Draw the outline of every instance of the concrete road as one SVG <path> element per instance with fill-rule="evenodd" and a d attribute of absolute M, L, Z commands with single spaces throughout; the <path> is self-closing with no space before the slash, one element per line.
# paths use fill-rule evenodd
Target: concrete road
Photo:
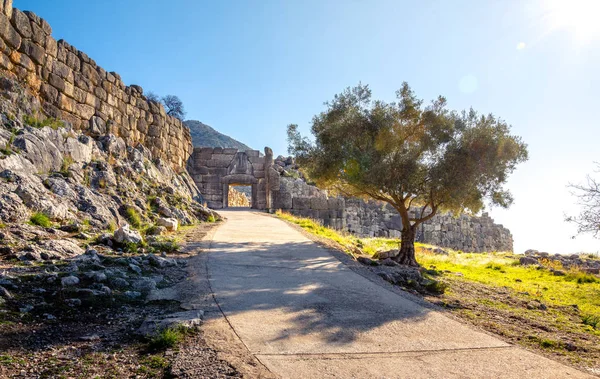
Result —
<path fill-rule="evenodd" d="M 208 260 L 208 268 L 211 286 L 218 304 L 236 333 L 247 347 L 268 369 L 284 378 L 592 378 L 587 374 L 506 343 L 495 337 L 475 330 L 379 285 L 354 272 L 328 252 L 282 221 L 268 215 L 248 211 L 228 210 L 221 213 L 229 220 L 215 232 Z"/>

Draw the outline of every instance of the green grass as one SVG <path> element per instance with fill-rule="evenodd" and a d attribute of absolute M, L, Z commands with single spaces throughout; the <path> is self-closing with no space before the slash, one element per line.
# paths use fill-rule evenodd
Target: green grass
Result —
<path fill-rule="evenodd" d="M 521 266 L 517 255 L 502 252 L 482 253 L 467 253 L 445 249 L 450 254 L 446 255 L 435 254 L 425 248 L 430 245 L 415 243 L 416 257 L 419 264 L 424 268 L 451 275 L 453 280 L 479 283 L 494 287 L 511 289 L 518 293 L 526 294 L 551 306 L 568 306 L 577 305 L 582 315 L 588 315 L 583 322 L 595 328 L 599 328 L 600 312 L 600 280 L 595 276 L 582 272 L 575 268 L 568 270 L 551 260 L 542 261 L 542 266 Z M 312 220 L 293 216 L 286 213 L 278 212 L 278 217 L 298 225 L 309 232 L 339 243 L 347 253 L 357 247 L 367 254 L 373 254 L 379 250 L 386 250 L 397 247 L 400 241 L 396 239 L 374 238 L 360 239 L 354 236 L 327 228 Z M 565 271 L 566 275 L 562 276 L 553 275 L 551 269 Z M 463 276 L 454 276 L 458 272 Z"/>
<path fill-rule="evenodd" d="M 399 248 L 400 240 L 389 238 L 359 238 L 347 232 L 337 231 L 327 227 L 312 219 L 297 217 L 285 212 L 277 211 L 276 216 L 287 221 L 298 225 L 309 232 L 318 236 L 323 237 L 336 242 L 348 253 L 352 253 L 357 251 L 357 249 L 368 255 L 372 255 L 378 251 L 390 250 Z M 416 243 L 415 247 L 430 247 L 426 244 Z"/>
<path fill-rule="evenodd" d="M 581 318 L 582 318 L 582 323 L 585 325 L 591 326 L 592 328 L 600 330 L 600 315 L 587 314 L 583 314 Z"/>
<path fill-rule="evenodd" d="M 61 121 L 54 118 L 50 118 L 40 119 L 32 115 L 27 115 L 23 117 L 24 123 L 35 128 L 42 128 L 47 126 L 55 130 L 61 127 L 64 127 L 64 123 Z"/>
<path fill-rule="evenodd" d="M 188 333 L 188 329 L 182 326 L 167 328 L 160 331 L 156 336 L 152 337 L 148 343 L 149 350 L 154 351 L 162 351 L 175 346 L 182 341 L 185 336 Z"/>
<path fill-rule="evenodd" d="M 49 217 L 45 214 L 40 212 L 35 212 L 30 218 L 29 222 L 33 225 L 37 225 L 45 228 L 50 227 L 52 226 L 52 222 L 51 222 Z"/>
<path fill-rule="evenodd" d="M 138 229 L 142 227 L 142 220 L 141 216 L 138 211 L 134 208 L 132 207 L 128 207 L 125 211 L 125 216 L 128 221 L 133 228 Z"/>
<path fill-rule="evenodd" d="M 67 177 L 71 176 L 71 174 L 69 171 L 70 166 L 75 162 L 73 158 L 69 155 L 65 155 L 62 162 L 60 171 L 59 172 L 63 175 Z"/>

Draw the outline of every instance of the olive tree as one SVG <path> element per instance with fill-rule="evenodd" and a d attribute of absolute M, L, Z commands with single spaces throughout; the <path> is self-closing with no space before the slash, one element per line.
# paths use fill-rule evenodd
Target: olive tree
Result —
<path fill-rule="evenodd" d="M 510 127 L 503 121 L 491 115 L 480 115 L 473 110 L 458 112 L 447 110 L 445 98 L 439 97 L 425 107 L 405 82 L 401 88 L 397 93 L 397 103 L 389 103 L 372 99 L 369 86 L 360 84 L 353 88 L 348 88 L 325 105 L 326 110 L 313 117 L 311 130 L 315 141 L 301 137 L 297 125 L 288 125 L 289 152 L 294 155 L 306 175 L 318 185 L 346 196 L 364 197 L 387 202 L 397 210 L 402 219 L 400 254 L 394 259 L 400 264 L 416 266 L 414 243 L 418 226 L 441 211 L 478 213 L 486 202 L 507 208 L 512 202 L 512 195 L 503 187 L 518 163 L 526 161 L 528 155 L 526 146 L 519 137 L 510 134 Z"/>

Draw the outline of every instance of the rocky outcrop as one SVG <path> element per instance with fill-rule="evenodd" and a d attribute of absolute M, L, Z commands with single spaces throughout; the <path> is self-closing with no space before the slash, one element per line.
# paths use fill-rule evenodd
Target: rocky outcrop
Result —
<path fill-rule="evenodd" d="M 188 129 L 181 121 L 166 114 L 164 107 L 157 102 L 148 100 L 143 94 L 142 88 L 136 85 L 126 86 L 116 72 L 108 72 L 97 64 L 93 59 L 62 40 L 56 41 L 52 36 L 52 29 L 47 22 L 31 12 L 23 12 L 12 7 L 12 0 L 5 0 L 0 15 L 0 69 L 26 83 L 42 104 L 38 118 L 43 115 L 68 122 L 74 131 L 84 133 L 95 138 L 110 134 L 133 146 L 140 144 L 150 151 L 154 158 L 160 158 L 169 163 L 179 172 L 183 169 L 192 150 L 191 136 Z M 24 141 L 28 146 L 36 143 Z M 26 114 L 32 114 L 24 109 Z"/>
<path fill-rule="evenodd" d="M 199 191 L 186 171 L 177 172 L 171 164 L 156 157 L 140 142 L 130 146 L 122 137 L 109 134 L 94 138 L 74 129 L 70 123 L 54 120 L 47 125 L 31 116 L 40 110 L 41 104 L 35 96 L 8 76 L 0 77 L 0 224 L 26 223 L 37 212 L 58 225 L 67 225 L 85 222 L 93 229 L 102 230 L 127 223 L 133 211 L 148 224 L 155 223 L 161 214 L 167 214 L 179 224 L 187 224 L 206 219 L 211 215 L 218 216 L 195 201 L 199 196 Z M 154 213 L 153 203 L 161 205 Z"/>

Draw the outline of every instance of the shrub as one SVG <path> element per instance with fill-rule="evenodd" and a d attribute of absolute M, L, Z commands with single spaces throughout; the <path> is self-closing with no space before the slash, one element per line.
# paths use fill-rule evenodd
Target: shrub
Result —
<path fill-rule="evenodd" d="M 132 227 L 137 229 L 141 227 L 142 225 L 142 220 L 140 215 L 136 209 L 132 207 L 128 207 L 125 211 L 125 214 L 126 218 Z"/>
<path fill-rule="evenodd" d="M 180 248 L 179 244 L 176 241 L 172 240 L 166 240 L 162 241 L 157 241 L 150 244 L 151 248 L 156 251 L 161 252 L 172 253 L 176 253 Z"/>
<path fill-rule="evenodd" d="M 35 128 L 42 128 L 48 126 L 53 129 L 56 130 L 61 127 L 64 127 L 64 123 L 61 121 L 54 118 L 46 118 L 41 120 L 36 117 L 32 115 L 26 115 L 23 119 L 24 123 Z"/>
<path fill-rule="evenodd" d="M 185 335 L 187 329 L 182 326 L 178 326 L 180 327 L 168 328 L 162 330 L 155 336 L 149 341 L 148 346 L 150 350 L 155 351 L 165 350 L 169 348 L 173 347 L 181 341 Z"/>
<path fill-rule="evenodd" d="M 71 174 L 69 171 L 70 166 L 74 163 L 74 159 L 69 155 L 64 155 L 63 160 L 60 171 L 61 174 L 67 177 L 71 176 Z"/>
<path fill-rule="evenodd" d="M 448 286 L 447 285 L 447 284 L 441 281 L 433 280 L 429 280 L 431 281 L 424 286 L 427 291 L 433 294 L 443 294 L 446 290 Z"/>
<path fill-rule="evenodd" d="M 587 315 L 582 315 L 582 323 L 586 325 L 588 325 L 594 328 L 595 329 L 600 329 L 600 315 L 599 315 L 585 314 Z"/>
<path fill-rule="evenodd" d="M 45 214 L 40 212 L 35 212 L 30 218 L 30 222 L 32 225 L 36 225 L 47 228 L 52 226 L 52 224 L 49 217 Z"/>

